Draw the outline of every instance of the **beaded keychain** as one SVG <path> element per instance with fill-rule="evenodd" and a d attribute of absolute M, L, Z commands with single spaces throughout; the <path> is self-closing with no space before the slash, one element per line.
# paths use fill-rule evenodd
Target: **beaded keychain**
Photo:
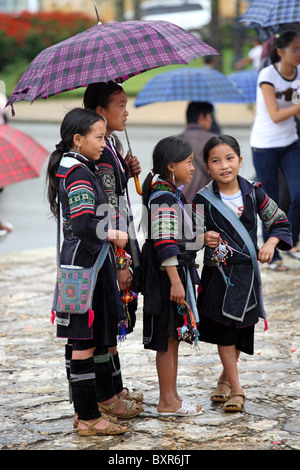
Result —
<path fill-rule="evenodd" d="M 137 299 L 137 294 L 128 288 L 127 290 L 122 293 L 121 298 L 125 314 L 125 318 L 118 323 L 118 341 L 121 342 L 125 340 L 128 332 L 128 328 L 130 324 L 131 320 L 129 311 L 128 306 L 129 303 L 136 299 Z"/>
<path fill-rule="evenodd" d="M 131 257 L 130 255 L 126 253 L 126 251 L 121 249 L 117 249 L 115 253 L 116 259 L 117 269 L 124 269 L 128 268 L 131 264 Z"/>
<path fill-rule="evenodd" d="M 193 313 L 186 301 L 185 300 L 183 305 L 178 305 L 178 313 L 184 317 L 184 323 L 182 327 L 177 328 L 178 336 L 178 340 L 186 342 L 190 344 L 194 344 L 195 347 L 197 347 L 199 339 L 199 334 Z"/>
<path fill-rule="evenodd" d="M 214 249 L 213 254 L 211 259 L 215 266 L 217 266 L 223 277 L 227 285 L 231 286 L 235 285 L 231 283 L 229 278 L 225 275 L 223 268 L 221 264 L 226 265 L 227 265 L 226 259 L 228 258 L 229 254 L 233 257 L 233 250 L 229 247 L 228 242 L 222 239 L 220 235 L 219 236 L 219 242 L 218 246 Z"/>
<path fill-rule="evenodd" d="M 233 250 L 229 247 L 228 242 L 222 239 L 220 235 L 219 236 L 219 241 L 218 246 L 214 249 L 212 257 L 212 260 L 215 265 L 220 265 L 218 264 L 223 263 L 224 265 L 228 264 L 225 262 L 229 255 L 229 253 L 231 257 L 233 254 Z"/>

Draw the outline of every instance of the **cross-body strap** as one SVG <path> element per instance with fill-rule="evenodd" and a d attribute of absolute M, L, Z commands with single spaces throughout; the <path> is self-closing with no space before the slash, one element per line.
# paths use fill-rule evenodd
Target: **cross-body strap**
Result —
<path fill-rule="evenodd" d="M 177 189 L 175 193 L 169 191 L 159 190 L 152 193 L 149 198 L 148 203 L 148 207 L 150 209 L 151 201 L 155 199 L 161 195 L 166 195 L 166 194 L 170 195 L 174 198 L 181 208 L 182 212 L 190 227 L 192 233 L 193 228 L 192 227 L 192 221 L 185 210 L 184 205 L 180 199 L 181 190 Z M 195 318 L 197 323 L 199 320 L 198 309 L 197 309 L 193 285 L 190 273 L 188 268 L 185 269 L 186 277 L 186 300 L 190 307 L 193 312 Z"/>
<path fill-rule="evenodd" d="M 111 246 L 110 242 L 106 241 L 101 249 L 97 258 L 93 266 L 95 269 L 100 270 L 105 260 Z M 60 243 L 61 223 L 60 204 L 59 197 L 58 199 L 58 204 L 57 225 L 57 248 L 56 246 L 57 252 L 57 267 L 60 267 Z M 87 169 L 94 177 L 96 180 L 96 177 L 92 171 L 85 165 L 81 162 L 78 162 Z M 74 157 L 68 157 L 73 159 L 79 161 Z"/>
<path fill-rule="evenodd" d="M 101 249 L 95 262 L 93 266 L 95 269 L 100 270 L 105 260 L 111 246 L 110 242 L 106 241 Z M 57 266 L 59 269 L 60 265 L 60 216 L 60 204 L 58 204 L 57 226 L 57 248 L 56 246 L 57 252 Z"/>
<path fill-rule="evenodd" d="M 228 207 L 227 205 L 210 190 L 206 187 L 201 189 L 198 194 L 202 195 L 206 199 L 225 217 L 238 232 L 242 238 L 248 249 L 251 259 L 253 267 L 257 280 L 259 289 L 260 297 L 260 303 L 262 316 L 265 320 L 265 330 L 267 330 L 266 315 L 264 308 L 262 294 L 262 286 L 260 272 L 255 247 L 249 234 L 245 227 L 236 215 Z"/>

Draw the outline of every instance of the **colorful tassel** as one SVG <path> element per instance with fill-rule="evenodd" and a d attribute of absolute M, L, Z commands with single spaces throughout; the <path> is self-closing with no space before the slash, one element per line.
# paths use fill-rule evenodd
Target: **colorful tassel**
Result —
<path fill-rule="evenodd" d="M 126 338 L 128 331 L 128 325 L 129 327 L 131 321 L 129 312 L 128 307 L 128 303 L 131 302 L 135 299 L 137 299 L 137 294 L 134 292 L 128 289 L 122 293 L 121 298 L 125 314 L 125 319 L 121 320 L 118 324 L 118 342 L 123 342 Z"/>
<path fill-rule="evenodd" d="M 56 314 L 54 310 L 51 310 L 51 314 L 50 321 L 53 326 L 56 316 Z"/>
<path fill-rule="evenodd" d="M 178 305 L 178 313 L 184 317 L 184 323 L 182 327 L 177 328 L 178 336 L 178 340 L 186 342 L 190 344 L 194 344 L 194 346 L 198 348 L 199 334 L 193 313 L 186 300 L 183 305 Z"/>
<path fill-rule="evenodd" d="M 264 321 L 265 326 L 264 331 L 267 331 L 268 329 L 268 323 L 266 318 Z"/>
<path fill-rule="evenodd" d="M 131 257 L 130 255 L 126 253 L 126 251 L 121 249 L 117 249 L 115 253 L 116 259 L 117 269 L 124 269 L 128 268 L 131 264 Z"/>
<path fill-rule="evenodd" d="M 94 311 L 91 309 L 90 308 L 88 312 L 89 316 L 88 322 L 88 326 L 90 329 L 94 321 Z"/>

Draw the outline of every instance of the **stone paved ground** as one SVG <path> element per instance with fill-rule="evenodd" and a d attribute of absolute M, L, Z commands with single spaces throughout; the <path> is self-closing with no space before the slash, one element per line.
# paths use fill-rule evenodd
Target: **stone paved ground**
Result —
<path fill-rule="evenodd" d="M 196 450 L 300 450 L 300 392 L 299 369 L 300 333 L 299 298 L 300 286 L 300 263 L 284 256 L 291 269 L 285 273 L 275 273 L 262 268 L 262 277 L 270 330 L 265 333 L 261 322 L 257 328 L 255 356 L 242 356 L 239 365 L 241 381 L 247 396 L 244 413 L 224 414 L 220 405 L 214 405 L 209 401 L 210 390 L 214 387 L 220 368 L 215 348 L 211 345 L 201 344 L 198 352 L 186 345 L 180 348 L 178 387 L 182 397 L 201 404 L 204 410 L 202 415 L 191 418 L 160 418 L 156 411 L 158 392 L 154 353 L 143 349 L 141 342 L 141 314 L 139 313 L 136 329 L 119 348 L 125 385 L 142 391 L 145 397 L 145 410 L 140 416 L 128 423 L 131 431 L 121 437 L 80 437 L 72 428 L 73 410 L 69 402 L 64 366 L 64 342 L 55 338 L 55 328 L 50 323 L 50 313 L 55 275 L 55 249 L 47 249 L 12 254 L 0 257 L 1 268 L 0 283 L 0 450 L 109 450 L 112 454 L 124 451 L 154 450 L 191 453 Z"/>

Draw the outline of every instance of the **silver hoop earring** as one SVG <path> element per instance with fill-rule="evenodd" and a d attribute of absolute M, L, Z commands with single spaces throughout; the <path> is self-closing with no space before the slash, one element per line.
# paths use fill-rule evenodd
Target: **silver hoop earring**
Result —
<path fill-rule="evenodd" d="M 174 170 L 172 170 L 172 181 L 174 185 L 175 183 L 175 177 Z"/>
<path fill-rule="evenodd" d="M 78 153 L 80 153 L 80 150 L 81 146 L 79 144 L 77 148 Z"/>

